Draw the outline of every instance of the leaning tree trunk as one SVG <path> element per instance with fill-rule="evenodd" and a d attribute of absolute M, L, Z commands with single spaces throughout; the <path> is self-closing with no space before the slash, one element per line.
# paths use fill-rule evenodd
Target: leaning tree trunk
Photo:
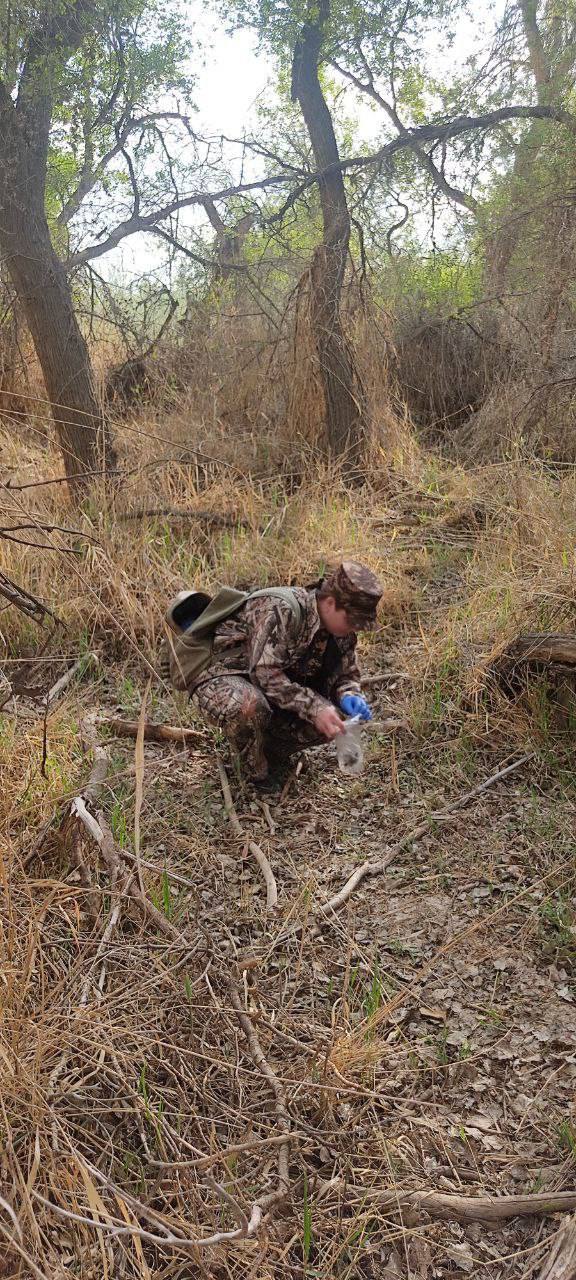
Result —
<path fill-rule="evenodd" d="M 113 464 L 109 442 L 107 447 L 102 417 L 95 391 L 88 348 L 76 317 L 67 275 L 51 244 L 48 227 L 20 220 L 20 225 L 9 227 L 4 211 L 0 210 L 0 248 L 6 259 L 11 279 L 23 309 L 41 368 L 70 487 L 77 492 L 85 487 L 90 473 Z"/>
<path fill-rule="evenodd" d="M 94 472 L 114 465 L 114 454 L 106 435 L 103 419 L 96 394 L 88 348 L 76 317 L 70 284 L 63 264 L 54 250 L 44 209 L 44 179 L 40 169 L 36 172 L 23 134 L 14 122 L 12 103 L 0 94 L 0 141 L 4 145 L 0 161 L 0 251 L 27 322 L 41 368 L 70 487 L 76 495 L 83 491 Z"/>
<path fill-rule="evenodd" d="M 305 23 L 294 53 L 292 72 L 292 95 L 300 104 L 309 135 L 316 169 L 323 174 L 318 183 L 323 223 L 323 238 L 314 255 L 311 272 L 311 305 L 313 329 L 318 352 L 325 405 L 328 445 L 334 456 L 343 458 L 348 466 L 355 467 L 359 460 L 366 429 L 366 409 L 365 398 L 352 347 L 344 332 L 341 315 L 341 300 L 350 239 L 350 222 L 337 142 L 330 113 L 319 81 L 318 66 L 324 31 L 329 14 L 329 0 L 320 0 L 315 19 Z"/>

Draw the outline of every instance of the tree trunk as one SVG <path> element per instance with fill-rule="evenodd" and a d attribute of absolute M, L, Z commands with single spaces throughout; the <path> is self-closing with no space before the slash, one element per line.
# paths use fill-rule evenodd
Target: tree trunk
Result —
<path fill-rule="evenodd" d="M 365 398 L 352 347 L 344 332 L 341 316 L 341 300 L 350 239 L 350 222 L 337 142 L 329 109 L 323 94 L 318 73 L 318 64 L 325 26 L 329 15 L 329 0 L 320 0 L 317 18 L 304 24 L 294 54 L 292 70 L 292 97 L 299 101 L 309 135 L 316 168 L 320 171 L 332 170 L 318 181 L 323 223 L 323 240 L 314 254 L 311 271 L 311 296 L 313 329 L 317 346 L 324 395 L 328 444 L 333 455 L 344 459 L 347 466 L 353 468 L 357 466 L 366 432 L 366 409 Z"/>
<path fill-rule="evenodd" d="M 96 471 L 114 465 L 115 455 L 106 433 L 96 394 L 88 349 L 76 317 L 70 284 L 64 266 L 53 248 L 44 208 L 45 172 L 16 116 L 12 101 L 0 84 L 0 142 L 2 149 L 0 172 L 0 251 L 28 325 L 42 372 L 71 490 L 77 495 L 85 489 L 90 475 Z"/>
<path fill-rule="evenodd" d="M 502 226 L 493 233 L 487 245 L 487 283 L 489 292 L 499 292 L 505 287 L 507 275 L 521 236 L 525 220 L 531 216 L 533 203 L 530 183 L 538 157 L 547 134 L 541 120 L 534 120 L 517 147 L 512 173 L 513 183 L 506 218 Z M 562 52 L 558 47 L 553 14 L 544 14 L 544 21 L 548 23 L 548 29 L 539 26 L 537 0 L 516 0 L 528 53 L 528 61 L 534 84 L 538 105 L 562 104 L 565 78 L 573 63 L 572 54 L 563 59 Z"/>
<path fill-rule="evenodd" d="M 70 487 L 77 492 L 85 487 L 90 473 L 114 463 L 114 454 L 106 435 L 94 385 L 89 352 L 75 314 L 70 286 L 64 267 L 53 249 L 47 224 L 44 219 L 35 218 L 23 210 L 17 211 L 19 216 L 11 217 L 12 210 L 0 206 L 0 248 L 27 322 L 42 371 Z"/>

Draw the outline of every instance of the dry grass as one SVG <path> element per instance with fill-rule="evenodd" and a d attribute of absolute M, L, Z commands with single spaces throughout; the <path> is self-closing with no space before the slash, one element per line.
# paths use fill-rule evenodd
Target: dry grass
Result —
<path fill-rule="evenodd" d="M 44 669 L 48 683 L 63 670 L 62 658 L 98 647 L 104 662 L 48 718 L 45 770 L 42 716 L 26 698 L 0 715 L 2 881 L 3 891 L 2 1155 L 0 1196 L 17 1210 L 22 1241 L 0 1202 L 0 1275 L 111 1277 L 305 1277 L 357 1280 L 381 1274 L 391 1252 L 414 1269 L 421 1239 L 439 1260 L 450 1259 L 450 1239 L 435 1225 L 374 1213 L 366 1194 L 383 1186 L 415 1187 L 437 1178 L 410 1115 L 429 1121 L 446 1093 L 456 1114 L 463 1064 L 382 1014 L 400 979 L 390 954 L 385 972 L 374 965 L 371 941 L 361 934 L 387 919 L 387 899 L 370 894 L 317 945 L 306 932 L 311 904 L 340 881 L 342 858 L 353 866 L 382 836 L 374 801 L 388 805 L 383 822 L 411 826 L 443 790 L 463 787 L 470 762 L 456 752 L 466 739 L 482 770 L 495 747 L 503 755 L 528 741 L 550 740 L 550 729 L 498 699 L 481 699 L 486 663 L 519 630 L 573 625 L 575 506 L 574 474 L 521 463 L 465 471 L 424 453 L 395 418 L 390 448 L 374 449 L 367 486 L 347 493 L 338 474 L 319 462 L 310 443 L 300 448 L 297 483 L 266 468 L 266 433 L 232 438 L 222 423 L 151 411 L 122 429 L 124 480 L 113 501 L 96 489 L 82 512 L 70 513 L 63 485 L 3 494 L 4 525 L 24 519 L 77 527 L 78 538 L 49 533 L 53 552 L 0 543 L 1 568 L 55 609 L 68 630 L 53 637 Z M 376 744 L 367 780 L 346 791 L 319 766 L 294 807 L 279 813 L 280 835 L 271 845 L 279 878 L 284 921 L 304 920 L 303 932 L 276 950 L 282 927 L 264 917 L 258 888 L 228 834 L 210 753 L 147 748 L 142 821 L 146 892 L 188 945 L 172 944 L 127 903 L 101 969 L 94 956 L 111 908 L 109 874 L 87 839 L 82 854 L 91 874 L 91 898 L 81 880 L 63 815 L 91 768 L 80 726 L 92 704 L 137 711 L 149 664 L 155 662 L 165 600 L 182 585 L 311 580 L 325 560 L 345 553 L 365 560 L 385 578 L 383 632 L 364 647 L 365 660 L 375 667 L 388 655 L 414 678 L 403 703 L 414 735 L 405 742 Z M 286 1085 L 294 1130 L 290 1205 L 272 1218 L 262 1238 L 207 1254 L 152 1244 L 135 1231 L 161 1232 L 165 1223 L 193 1238 L 234 1226 L 234 1212 L 206 1168 L 192 1163 L 214 1154 L 213 1178 L 246 1210 L 261 1191 L 275 1187 L 275 1129 L 270 1092 L 246 1054 L 226 982 L 234 974 L 268 1055 Z M 100 803 L 119 849 L 131 850 L 134 819 L 133 748 L 110 742 L 110 768 Z M 60 474 L 59 458 L 38 448 L 33 434 L 2 440 L 4 475 L 19 483 Z M 6 661 L 39 654 L 44 636 L 12 609 L 0 618 Z M 168 517 L 124 522 L 120 516 L 142 506 L 227 513 L 239 522 L 229 529 Z M 465 884 L 475 862 L 434 864 L 434 843 L 423 871 L 439 894 L 448 874 Z M 493 1174 L 478 1158 L 471 1189 L 511 1189 L 506 1163 Z M 562 1100 L 555 1100 L 548 1119 L 537 1113 L 548 1145 L 539 1163 L 552 1163 Z M 151 714 L 169 720 L 188 713 L 156 685 Z M 511 918 L 528 948 L 538 928 L 517 904 Z M 243 794 L 248 822 L 268 839 L 251 796 Z M 419 878 L 423 870 L 417 851 L 406 858 L 406 873 Z M 257 962 L 243 977 L 236 961 L 249 952 Z M 235 1154 L 218 1154 L 248 1141 L 265 1143 Z M 421 964 L 415 952 L 402 959 L 402 972 Z M 512 1260 L 493 1275 L 521 1275 Z M 417 998 L 426 1007 L 439 999 L 424 989 Z M 91 1220 L 92 1225 L 64 1218 L 58 1208 Z M 509 1252 L 535 1243 L 510 1237 Z M 203 457 L 181 462 L 183 450 L 197 449 Z M 551 873 L 544 840 L 540 874 Z M 506 920 L 501 920 L 498 943 L 507 946 Z M 561 893 L 563 871 L 550 882 Z M 481 956 L 485 933 L 473 943 Z M 131 1232 L 113 1234 L 122 1220 Z"/>

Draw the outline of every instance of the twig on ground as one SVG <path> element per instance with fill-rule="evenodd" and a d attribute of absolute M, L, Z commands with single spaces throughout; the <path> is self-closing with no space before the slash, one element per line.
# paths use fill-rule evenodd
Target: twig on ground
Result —
<path fill-rule="evenodd" d="M 44 707 L 49 710 L 72 681 L 79 672 L 85 670 L 87 666 L 93 665 L 99 663 L 99 655 L 93 651 L 88 654 L 80 656 L 76 661 L 55 683 L 49 690 L 45 696 L 43 703 Z"/>
<path fill-rule="evenodd" d="M 144 895 L 144 885 L 140 860 L 140 822 L 143 796 L 145 765 L 144 744 L 144 731 L 146 708 L 151 682 L 149 677 L 142 699 L 135 745 L 135 780 L 136 778 L 134 817 L 134 851 L 136 859 L 140 892 Z"/>
<path fill-rule="evenodd" d="M 95 817 L 88 809 L 88 804 L 94 805 L 99 797 L 105 780 L 109 762 L 107 753 L 95 739 L 94 722 L 90 721 L 85 725 L 93 754 L 93 765 L 89 780 L 82 793 L 73 798 L 70 808 L 70 816 L 77 818 L 101 851 L 111 876 L 121 875 L 128 876 L 129 892 L 130 898 L 144 916 L 148 918 L 164 935 L 180 945 L 190 947 L 190 942 L 184 936 L 154 905 L 140 889 L 131 884 L 134 877 L 125 864 L 121 851 L 116 848 L 114 841 L 101 812 Z"/>
<path fill-rule="evenodd" d="M 362 688 L 387 683 L 392 683 L 396 681 L 408 681 L 412 679 L 408 672 L 396 672 L 386 671 L 374 675 L 362 676 L 361 681 Z"/>
<path fill-rule="evenodd" d="M 194 729 L 154 723 L 146 720 L 144 726 L 144 738 L 149 741 L 162 742 L 193 743 L 199 745 L 206 741 L 206 736 Z M 136 738 L 138 730 L 138 722 L 115 717 L 103 716 L 98 718 L 98 724 L 109 729 L 116 736 Z"/>
<path fill-rule="evenodd" d="M 163 518 L 178 520 L 200 520 L 211 524 L 217 527 L 226 528 L 248 527 L 248 522 L 240 516 L 227 515 L 207 510 L 189 510 L 170 508 L 143 508 L 128 512 L 118 513 L 116 518 L 120 521 L 126 521 L 142 519 Z"/>
<path fill-rule="evenodd" d="M 412 1207 L 423 1210 L 435 1218 L 463 1222 L 486 1222 L 495 1223 L 518 1217 L 545 1216 L 576 1209 L 576 1191 L 571 1191 L 517 1195 L 506 1195 L 496 1198 L 488 1196 L 468 1197 L 455 1194 L 423 1190 L 407 1191 L 393 1189 L 389 1191 L 364 1194 L 363 1205 L 366 1201 L 376 1204 L 383 1212 Z"/>
<path fill-rule="evenodd" d="M 68 1210 L 47 1199 L 33 1188 L 31 1193 L 38 1202 L 64 1219 L 88 1226 L 112 1239 L 131 1237 L 146 1241 L 157 1246 L 166 1247 L 187 1252 L 250 1238 L 256 1235 L 261 1224 L 262 1214 L 259 1206 L 254 1206 L 246 1228 L 239 1228 L 226 1232 L 218 1232 L 209 1237 L 189 1239 L 173 1234 L 168 1230 L 162 1235 L 158 1235 L 134 1225 L 112 1219 L 108 1224 Z M 146 1217 L 147 1206 L 139 1204 L 141 1211 Z M 118 1189 L 117 1195 L 121 1200 L 122 1192 Z"/>
<path fill-rule="evenodd" d="M 262 1211 L 267 1210 L 284 1199 L 289 1190 L 289 1163 L 291 1135 L 291 1124 L 284 1087 L 279 1078 L 275 1074 L 262 1050 L 253 1022 L 241 1001 L 237 988 L 230 979 L 228 985 L 231 1001 L 247 1041 L 249 1052 L 254 1064 L 268 1082 L 273 1092 L 275 1100 L 275 1111 L 279 1128 L 285 1140 L 280 1145 L 278 1160 L 278 1190 L 260 1200 L 259 1205 Z"/>
<path fill-rule="evenodd" d="M 41 624 L 46 616 L 53 618 L 56 624 L 64 628 L 65 624 L 45 605 L 34 596 L 29 593 L 23 588 L 14 582 L 4 573 L 0 571 L 0 595 L 26 615 L 36 622 Z"/>
<path fill-rule="evenodd" d="M 363 727 L 369 731 L 376 732 L 391 732 L 397 729 L 407 729 L 408 725 L 406 721 L 397 717 L 391 717 L 379 720 L 372 720 L 365 723 Z"/>
<path fill-rule="evenodd" d="M 267 909 L 270 911 L 276 908 L 278 899 L 276 882 L 268 860 L 259 845 L 246 834 L 238 818 L 233 802 L 227 775 L 222 761 L 219 757 L 217 761 L 220 781 L 224 798 L 225 809 L 232 828 L 236 836 L 242 840 L 247 839 L 248 848 L 258 864 L 263 876 L 266 885 L 267 897 Z"/>
<path fill-rule="evenodd" d="M 301 755 L 297 761 L 294 768 L 289 773 L 284 784 L 276 808 L 281 808 L 288 795 L 293 784 L 298 778 L 303 766 L 303 758 Z"/>
<path fill-rule="evenodd" d="M 97 922 L 100 907 L 99 894 L 94 888 L 89 870 L 84 859 L 82 852 L 80 833 L 76 825 L 72 833 L 72 859 L 77 869 L 83 889 L 85 890 L 87 911 L 93 923 Z"/>
<path fill-rule="evenodd" d="M 208 1156 L 188 1160 L 166 1161 L 149 1160 L 149 1162 L 153 1167 L 170 1169 L 175 1168 L 196 1168 L 200 1170 L 207 1169 L 220 1162 L 244 1153 L 258 1150 L 264 1147 L 283 1145 L 286 1141 L 286 1134 L 280 1134 L 241 1143 L 230 1146 Z M 290 1141 L 304 1136 L 301 1132 L 291 1131 Z"/>
<path fill-rule="evenodd" d="M 276 824 L 271 814 L 269 806 L 266 801 L 262 801 L 261 805 L 263 813 L 272 836 L 274 836 L 276 832 Z"/>

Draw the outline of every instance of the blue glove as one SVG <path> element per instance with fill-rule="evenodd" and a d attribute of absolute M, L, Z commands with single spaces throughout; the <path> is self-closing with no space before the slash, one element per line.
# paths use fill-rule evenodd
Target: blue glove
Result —
<path fill-rule="evenodd" d="M 358 716 L 363 721 L 368 721 L 372 719 L 372 712 L 367 702 L 362 696 L 350 694 L 346 694 L 340 700 L 339 706 L 347 716 L 354 717 Z"/>

